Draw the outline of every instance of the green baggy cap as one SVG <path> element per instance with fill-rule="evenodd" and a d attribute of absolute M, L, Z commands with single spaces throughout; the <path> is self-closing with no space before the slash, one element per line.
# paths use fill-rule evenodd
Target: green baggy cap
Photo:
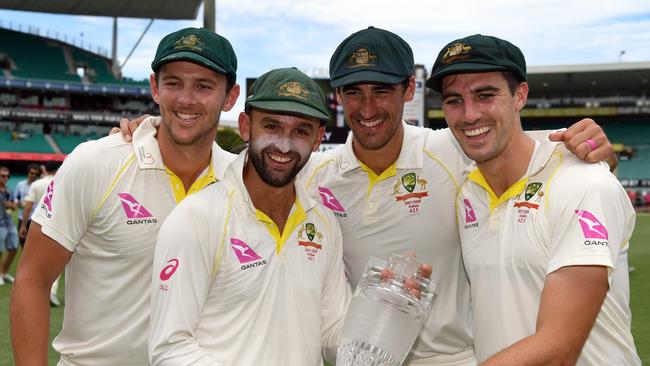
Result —
<path fill-rule="evenodd" d="M 336 88 L 341 86 L 365 82 L 374 82 L 378 83 L 395 84 L 400 82 L 414 74 L 414 60 L 413 53 L 409 45 L 399 35 L 372 26 L 368 28 L 355 33 L 346 38 L 336 49 L 330 61 L 329 72 L 332 86 Z"/>
<path fill-rule="evenodd" d="M 433 66 L 430 78 L 426 82 L 426 86 L 440 92 L 442 87 L 442 79 L 448 75 L 464 73 L 475 73 L 495 71 L 510 71 L 521 81 L 526 81 L 526 64 L 524 56 L 520 49 L 508 41 L 496 37 L 477 34 L 456 40 L 446 45 L 440 52 Z"/>
<path fill-rule="evenodd" d="M 233 49 L 229 41 L 223 37 L 209 30 L 200 28 L 185 28 L 167 35 L 160 41 L 153 61 L 151 65 L 153 71 L 157 72 L 161 66 L 167 63 L 177 61 L 187 61 L 201 65 L 218 73 L 226 75 L 230 82 L 236 81 L 237 59 Z"/>
<path fill-rule="evenodd" d="M 295 68 L 282 68 L 267 72 L 258 78 L 251 87 L 251 93 L 246 100 L 245 105 L 246 110 L 250 107 L 273 112 L 285 112 L 319 119 L 323 124 L 330 120 L 325 94 L 315 81 L 302 72 Z"/>

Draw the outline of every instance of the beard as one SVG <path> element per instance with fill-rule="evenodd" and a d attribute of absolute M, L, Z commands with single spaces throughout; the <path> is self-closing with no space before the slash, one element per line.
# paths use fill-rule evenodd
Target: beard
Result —
<path fill-rule="evenodd" d="M 295 162 L 293 167 L 291 169 L 283 171 L 279 171 L 268 167 L 264 157 L 268 153 L 270 153 L 278 149 L 271 146 L 267 147 L 260 151 L 256 149 L 252 143 L 249 148 L 248 154 L 255 170 L 264 183 L 276 188 L 281 188 L 293 183 L 294 179 L 302 168 L 306 163 L 309 157 L 302 159 L 299 153 L 292 151 L 290 154 Z"/>

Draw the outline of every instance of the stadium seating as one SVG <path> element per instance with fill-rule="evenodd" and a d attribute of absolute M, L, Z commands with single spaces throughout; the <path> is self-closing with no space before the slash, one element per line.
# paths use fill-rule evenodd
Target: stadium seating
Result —
<path fill-rule="evenodd" d="M 16 69 L 10 70 L 13 76 L 19 78 L 32 78 L 48 80 L 76 81 L 80 82 L 79 76 L 72 72 L 69 68 L 65 60 L 63 49 L 52 41 L 36 36 L 4 29 L 0 29 L 0 52 L 8 55 L 15 64 Z"/>
<path fill-rule="evenodd" d="M 13 132 L 2 131 L 0 134 L 0 150 L 7 152 L 22 152 L 45 153 L 54 153 L 54 151 L 49 144 L 42 133 L 21 134 L 21 138 L 14 138 L 17 136 L 12 136 Z"/>
<path fill-rule="evenodd" d="M 94 75 L 89 77 L 90 80 L 96 83 L 109 84 L 119 84 L 121 83 L 112 73 L 109 68 L 109 65 L 106 61 L 99 57 L 78 49 L 73 48 L 71 53 L 75 63 L 75 67 L 82 65 L 86 68 L 88 76 L 90 70 L 94 70 Z"/>
<path fill-rule="evenodd" d="M 78 135 L 58 133 L 53 133 L 52 137 L 63 153 L 67 154 L 73 151 L 76 146 L 83 142 L 95 139 L 98 137 L 94 134 L 90 135 Z"/>

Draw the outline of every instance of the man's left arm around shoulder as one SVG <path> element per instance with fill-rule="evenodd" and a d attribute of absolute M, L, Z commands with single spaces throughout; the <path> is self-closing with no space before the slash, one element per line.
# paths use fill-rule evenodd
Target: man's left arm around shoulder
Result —
<path fill-rule="evenodd" d="M 599 312 L 608 290 L 608 269 L 604 266 L 569 266 L 563 267 L 547 275 L 541 297 L 537 320 L 536 330 L 534 334 L 521 340 L 486 360 L 481 366 L 536 365 L 567 365 L 576 363 Z"/>

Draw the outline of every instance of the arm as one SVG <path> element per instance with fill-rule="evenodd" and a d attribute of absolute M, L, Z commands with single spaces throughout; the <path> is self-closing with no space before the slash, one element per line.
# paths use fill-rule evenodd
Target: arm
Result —
<path fill-rule="evenodd" d="M 618 161 L 612 145 L 605 134 L 602 128 L 592 119 L 585 118 L 575 123 L 565 130 L 552 133 L 548 136 L 551 141 L 564 141 L 567 148 L 583 160 L 591 163 L 600 161 L 604 161 L 608 163 L 610 167 L 610 171 L 614 171 L 618 165 Z M 591 146 L 586 142 L 589 138 L 596 144 L 597 148 L 592 151 Z"/>
<path fill-rule="evenodd" d="M 350 287 L 345 278 L 345 273 L 344 264 L 342 256 L 342 236 L 338 221 L 332 217 L 330 236 L 333 238 L 331 247 L 333 248 L 332 254 L 329 258 L 329 262 L 327 274 L 326 285 L 322 292 L 322 307 L 321 311 L 322 323 L 321 329 L 323 356 L 328 362 L 335 363 L 336 359 L 336 352 L 340 339 L 340 335 L 350 300 L 352 295 Z M 328 218 L 334 215 L 326 215 Z"/>
<path fill-rule="evenodd" d="M 159 233 L 154 256 L 151 292 L 151 323 L 148 343 L 149 359 L 152 365 L 220 365 L 217 361 L 201 348 L 195 338 L 195 329 L 200 320 L 202 310 L 206 303 L 212 281 L 215 255 L 209 251 L 218 241 L 210 235 L 204 210 L 198 215 L 195 207 L 188 205 L 194 197 L 189 197 L 176 207 L 163 224 Z"/>
<path fill-rule="evenodd" d="M 27 238 L 27 242 L 16 272 L 16 279 L 12 292 L 10 309 L 11 337 L 13 341 L 13 349 L 16 365 L 47 365 L 48 346 L 50 329 L 49 320 L 50 309 L 49 304 L 50 287 L 71 257 L 72 253 L 42 233 L 40 224 L 34 222 L 31 226 Z"/>
<path fill-rule="evenodd" d="M 485 366 L 498 365 L 502 366 L 515 365 L 570 365 L 575 364 L 598 314 L 608 290 L 607 268 L 603 266 L 572 266 L 561 268 L 547 276 L 542 293 L 540 303 L 535 334 L 523 339 L 488 359 L 480 365 Z"/>
<path fill-rule="evenodd" d="M 19 230 L 19 234 L 20 238 L 25 238 L 27 235 L 27 222 L 29 221 L 30 215 L 31 214 L 34 202 L 32 201 L 25 200 L 24 203 L 25 202 L 24 208 L 21 220 L 21 224 Z M 40 231 L 40 226 L 39 228 L 39 233 Z"/>

